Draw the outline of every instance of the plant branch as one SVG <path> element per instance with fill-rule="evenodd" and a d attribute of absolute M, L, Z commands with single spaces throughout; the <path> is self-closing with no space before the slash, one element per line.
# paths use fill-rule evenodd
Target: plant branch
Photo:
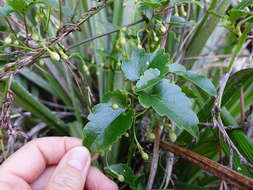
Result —
<path fill-rule="evenodd" d="M 225 181 L 230 183 L 238 187 L 239 189 L 248 190 L 252 189 L 253 185 L 253 180 L 247 177 L 242 175 L 237 172 L 230 169 L 226 167 L 207 158 L 196 153 L 168 142 L 162 141 L 160 143 L 161 148 L 168 151 L 172 152 L 177 155 L 196 165 L 201 168 L 210 173 L 220 178 Z"/>
<path fill-rule="evenodd" d="M 92 37 L 85 40 L 77 43 L 71 46 L 66 49 L 67 51 L 74 48 L 82 45 L 94 40 L 105 36 L 110 35 L 119 31 L 123 28 L 128 27 L 130 27 L 141 23 L 145 21 L 145 19 L 140 19 L 142 20 L 139 20 L 133 23 L 120 27 L 116 29 L 103 34 Z"/>

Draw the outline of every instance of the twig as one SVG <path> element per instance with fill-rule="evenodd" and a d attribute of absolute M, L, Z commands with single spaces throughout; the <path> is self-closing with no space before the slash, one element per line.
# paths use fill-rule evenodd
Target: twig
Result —
<path fill-rule="evenodd" d="M 77 43 L 67 48 L 66 51 L 70 51 L 69 50 L 84 44 L 94 40 L 105 36 L 110 35 L 119 31 L 123 28 L 128 27 L 130 27 L 141 23 L 145 21 L 145 19 L 141 19 L 141 20 L 135 22 L 124 26 L 120 27 L 116 29 L 103 34 L 92 37 L 85 40 Z"/>
<path fill-rule="evenodd" d="M 159 124 L 156 128 L 155 137 L 156 135 L 154 142 L 153 155 L 150 169 L 150 173 L 147 186 L 146 189 L 147 190 L 152 190 L 153 185 L 155 178 L 157 170 L 159 158 L 159 151 L 160 153 L 159 147 L 161 131 L 160 125 Z"/>
<path fill-rule="evenodd" d="M 234 130 L 246 128 L 247 128 L 251 127 L 247 125 L 243 125 L 239 126 L 224 126 L 224 129 L 229 131 L 230 130 Z M 200 123 L 197 125 L 202 126 L 209 128 L 216 128 L 216 125 L 215 127 L 213 123 L 198 122 Z"/>
<path fill-rule="evenodd" d="M 237 153 L 240 159 L 240 162 L 252 168 L 253 168 L 253 165 L 248 162 L 240 152 L 229 137 L 224 127 L 222 120 L 220 116 L 221 102 L 223 93 L 227 82 L 229 78 L 232 71 L 231 69 L 228 73 L 226 73 L 220 83 L 220 86 L 217 97 L 212 110 L 213 120 L 213 125 L 219 129 L 219 130 L 222 134 L 224 138 L 224 141 L 229 145 L 230 149 L 230 158 L 229 165 L 232 166 L 233 162 L 233 150 Z"/>
<path fill-rule="evenodd" d="M 253 184 L 253 180 L 247 177 L 242 175 L 237 172 L 230 169 L 226 167 L 207 158 L 196 153 L 168 142 L 162 141 L 160 143 L 161 148 L 168 151 L 172 152 L 177 155 L 198 166 L 208 172 L 224 180 L 225 181 L 230 183 L 236 186 L 240 189 L 247 190 L 252 190 Z"/>

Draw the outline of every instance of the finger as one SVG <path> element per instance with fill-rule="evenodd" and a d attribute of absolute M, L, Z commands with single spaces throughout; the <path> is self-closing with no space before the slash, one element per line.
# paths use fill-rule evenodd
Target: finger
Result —
<path fill-rule="evenodd" d="M 86 190 L 118 190 L 118 186 L 101 172 L 100 170 L 95 167 L 90 167 L 88 175 L 86 180 L 85 187 Z"/>
<path fill-rule="evenodd" d="M 66 153 L 72 148 L 81 145 L 81 140 L 76 138 L 66 137 L 51 137 L 47 138 L 43 138 L 34 140 L 30 142 L 20 149 L 9 158 L 1 165 L 0 170 L 0 179 L 3 179 L 8 182 L 12 182 L 12 176 L 19 178 L 30 184 L 34 181 L 40 176 L 47 166 L 52 165 L 56 165 Z"/>
<path fill-rule="evenodd" d="M 46 187 L 56 168 L 56 166 L 52 166 L 47 168 L 46 168 L 42 174 L 38 179 L 35 179 L 37 180 L 33 183 L 31 185 L 32 190 L 44 190 Z"/>
<path fill-rule="evenodd" d="M 56 168 L 45 189 L 48 190 L 83 190 L 86 178 L 87 175 L 90 167 L 91 159 L 90 154 L 87 148 L 83 147 L 79 146 L 81 147 L 76 147 L 70 150 L 62 159 L 59 164 Z"/>

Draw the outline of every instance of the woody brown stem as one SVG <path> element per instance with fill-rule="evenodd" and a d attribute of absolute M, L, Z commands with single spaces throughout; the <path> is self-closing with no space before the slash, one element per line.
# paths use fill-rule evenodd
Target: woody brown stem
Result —
<path fill-rule="evenodd" d="M 253 186 L 253 180 L 247 177 L 242 175 L 237 172 L 230 169 L 222 165 L 211 160 L 196 153 L 168 142 L 162 141 L 160 143 L 161 148 L 163 148 L 163 149 L 171 152 L 194 164 L 208 172 L 216 176 L 229 183 L 234 185 L 240 189 L 247 190 L 251 190 Z"/>

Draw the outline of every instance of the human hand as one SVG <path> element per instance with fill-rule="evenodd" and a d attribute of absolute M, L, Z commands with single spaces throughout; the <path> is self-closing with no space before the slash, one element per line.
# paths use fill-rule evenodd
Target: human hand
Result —
<path fill-rule="evenodd" d="M 84 190 L 116 190 L 118 189 L 117 185 L 108 178 L 96 168 L 90 166 L 91 160 L 89 151 L 84 147 L 82 145 L 80 139 L 69 137 L 50 137 L 46 138 L 42 138 L 31 141 L 8 158 L 0 167 L 0 189 L 3 190 Z"/>

